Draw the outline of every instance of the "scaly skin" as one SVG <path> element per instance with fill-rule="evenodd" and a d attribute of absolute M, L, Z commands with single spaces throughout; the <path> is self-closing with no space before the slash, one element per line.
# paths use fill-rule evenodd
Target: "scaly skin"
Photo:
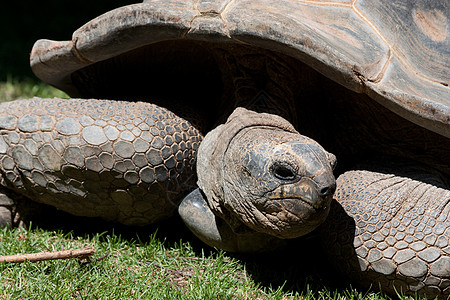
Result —
<path fill-rule="evenodd" d="M 41 99 L 29 99 L 0 104 L 0 184 L 4 193 L 11 191 L 38 202 L 51 205 L 74 215 L 96 217 L 129 225 L 143 225 L 152 223 L 172 215 L 182 196 L 195 185 L 194 167 L 197 148 L 202 138 L 201 134 L 187 122 L 166 109 L 148 103 L 99 100 L 89 100 Z M 7 213 L 14 208 L 10 201 L 0 202 L 2 215 L 11 220 Z"/>
<path fill-rule="evenodd" d="M 180 125 L 178 133 L 181 138 L 177 144 L 176 124 L 187 123 L 168 111 L 149 104 L 88 100 L 33 100 L 29 102 L 20 101 L 0 105 L 0 170 L 3 176 L 0 184 L 9 190 L 40 202 L 47 203 L 77 215 L 96 216 L 132 225 L 148 224 L 171 214 L 184 193 L 194 185 L 193 166 L 201 136 L 195 129 Z M 336 197 L 352 217 L 344 214 L 340 205 L 332 206 L 327 249 L 333 249 L 331 260 L 342 266 L 348 266 L 345 271 L 362 281 L 392 292 L 393 285 L 406 291 L 444 298 L 449 294 L 448 207 L 448 190 L 444 186 L 432 187 L 423 182 L 429 175 L 416 179 L 399 179 L 398 167 L 390 166 L 388 171 L 398 175 L 386 179 L 387 186 L 381 185 L 380 174 L 368 168 L 344 173 L 338 180 Z M 428 163 L 435 153 L 442 154 L 446 148 L 435 135 L 423 140 L 423 131 L 408 130 L 397 131 L 403 126 L 394 126 L 392 116 L 380 117 L 379 111 L 369 112 L 358 107 L 355 100 L 351 106 L 355 111 L 344 110 L 328 128 L 316 113 L 302 121 L 312 121 L 321 132 L 329 132 L 329 143 L 342 146 L 338 154 L 343 170 L 348 170 L 348 161 L 357 162 L 359 153 L 363 159 L 373 156 L 365 150 L 374 148 L 380 152 L 420 161 L 432 168 L 449 165 L 442 155 L 432 160 L 435 164 Z M 277 59 L 255 59 L 255 55 L 242 55 L 241 69 L 226 71 L 235 63 L 221 64 L 224 77 L 224 109 L 218 110 L 225 117 L 239 105 L 256 111 L 272 113 L 276 107 L 287 119 L 295 120 L 295 112 L 289 101 L 300 101 L 300 96 L 317 90 L 315 84 L 309 87 L 289 81 L 300 72 L 286 72 L 277 65 L 292 66 Z M 368 215 L 377 211 L 370 206 L 379 204 L 382 199 L 387 208 L 379 214 L 381 222 L 374 224 L 363 222 Z M 11 201 L 0 202 L 0 210 L 11 214 L 10 220 L 15 219 Z M 240 233 L 241 225 L 232 218 L 232 233 Z M 345 123 L 353 117 L 369 124 L 363 128 L 360 122 L 354 122 L 352 127 Z M 418 209 L 416 220 L 406 220 L 413 209 Z M 221 159 L 226 163 L 230 160 L 212 154 L 210 163 Z M 409 131 L 412 139 L 403 141 L 404 131 Z M 421 188 L 423 192 L 418 205 L 415 195 Z M 241 206 L 249 197 L 235 197 Z M 231 211 L 240 215 L 239 207 L 229 205 Z M 387 127 L 374 128 L 383 118 Z M 393 185 L 390 180 L 406 181 L 404 185 Z M 236 186 L 239 194 L 239 184 L 229 179 L 229 186 Z M 172 140 L 166 140 L 166 133 L 173 130 Z M 265 80 L 251 81 L 255 73 Z M 302 101 L 297 113 L 308 106 Z M 324 118 L 329 118 L 328 110 L 323 110 Z M 209 168 L 213 173 L 224 169 Z M 313 82 L 306 76 L 302 82 Z M 258 90 L 266 91 L 262 95 L 258 96 Z M 237 152 L 241 143 L 235 142 Z M 376 220 L 376 216 L 371 216 L 368 221 Z M 377 116 L 375 123 L 369 116 Z M 385 237 L 383 229 L 390 229 Z M 289 89 L 294 89 L 297 93 L 289 93 Z M 148 116 L 153 120 L 146 124 Z M 338 193 L 347 190 L 345 196 Z M 341 158 L 347 153 L 347 160 Z M 392 213 L 393 219 L 386 218 Z"/>
<path fill-rule="evenodd" d="M 11 191 L 36 201 L 48 204 L 76 215 L 95 216 L 128 224 L 137 225 L 149 224 L 172 214 L 183 193 L 194 186 L 193 166 L 201 135 L 185 121 L 166 110 L 151 104 L 101 100 L 79 100 L 34 99 L 0 104 L 0 161 L 1 183 L 5 193 Z M 443 180 L 426 169 L 397 166 L 392 165 L 384 169 L 370 172 L 370 165 L 359 170 L 347 171 L 338 178 L 335 198 L 340 205 L 335 202 L 325 228 L 326 249 L 330 249 L 331 260 L 342 268 L 348 274 L 367 284 L 392 292 L 394 288 L 410 293 L 416 291 L 429 297 L 436 296 L 444 299 L 449 294 L 450 278 L 449 237 L 450 193 Z M 10 214 L 3 221 L 15 221 L 13 202 L 7 198 L 0 197 L 0 217 Z"/>
<path fill-rule="evenodd" d="M 444 300 L 450 293 L 450 190 L 446 188 L 437 176 L 408 166 L 403 168 L 397 166 L 374 171 L 362 170 L 347 171 L 337 179 L 337 189 L 334 197 L 337 202 L 333 203 L 329 217 L 322 231 L 326 248 L 329 252 L 331 261 L 340 269 L 350 276 L 359 280 L 367 286 L 372 285 L 373 289 L 381 286 L 383 290 L 393 293 L 394 289 L 410 294 L 416 292 L 429 298 L 438 297 Z"/>

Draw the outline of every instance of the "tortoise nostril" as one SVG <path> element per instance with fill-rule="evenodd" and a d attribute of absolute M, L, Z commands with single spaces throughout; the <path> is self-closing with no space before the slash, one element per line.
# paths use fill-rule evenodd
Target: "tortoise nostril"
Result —
<path fill-rule="evenodd" d="M 331 187 L 325 186 L 327 187 L 322 187 L 319 192 L 321 196 L 324 196 L 329 194 L 331 190 Z"/>
<path fill-rule="evenodd" d="M 272 167 L 272 172 L 275 177 L 281 180 L 292 180 L 296 178 L 296 172 L 293 167 L 287 164 L 283 163 L 275 163 Z"/>

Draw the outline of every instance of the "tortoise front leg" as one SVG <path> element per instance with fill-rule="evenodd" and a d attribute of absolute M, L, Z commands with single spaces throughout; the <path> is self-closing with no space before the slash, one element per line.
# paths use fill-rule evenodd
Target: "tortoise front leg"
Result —
<path fill-rule="evenodd" d="M 194 164 L 198 145 L 202 136 L 190 123 L 164 108 L 149 103 L 86 99 L 34 99 L 0 103 L 0 189 L 15 193 L 36 202 L 49 205 L 77 216 L 97 217 L 130 225 L 146 225 L 172 215 L 183 196 L 193 189 L 195 182 Z M 5 223 L 11 222 L 11 204 L 2 205 L 0 201 L 0 207 Z"/>
<path fill-rule="evenodd" d="M 411 294 L 416 293 L 430 297 L 439 297 L 445 300 L 450 293 L 450 191 L 440 178 L 440 176 L 416 167 L 397 167 L 390 166 L 382 169 L 378 167 L 376 171 L 359 169 L 346 172 L 337 179 L 337 188 L 329 217 L 323 228 L 325 247 L 331 256 L 331 260 L 341 270 L 366 285 L 392 292 L 396 291 Z"/>

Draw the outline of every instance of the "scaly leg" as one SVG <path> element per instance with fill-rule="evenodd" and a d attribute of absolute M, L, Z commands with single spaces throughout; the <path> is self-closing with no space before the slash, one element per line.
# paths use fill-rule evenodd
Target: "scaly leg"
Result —
<path fill-rule="evenodd" d="M 329 217 L 323 228 L 324 243 L 333 263 L 346 274 L 366 285 L 392 292 L 396 291 L 411 294 L 416 293 L 430 297 L 446 298 L 450 293 L 450 191 L 440 176 L 416 167 L 404 167 L 398 168 L 391 166 L 384 168 L 377 167 L 376 171 L 360 169 L 345 172 L 337 180 L 337 188 Z"/>
<path fill-rule="evenodd" d="M 0 104 L 0 188 L 39 203 L 46 204 L 77 216 L 97 217 L 130 225 L 146 225 L 172 215 L 182 197 L 193 188 L 195 181 L 194 167 L 197 148 L 202 136 L 190 123 L 164 108 L 148 103 L 85 99 L 34 99 L 10 101 Z M 2 217 L 6 223 L 11 223 L 10 210 L 11 204 L 8 200 L 2 207 Z"/>

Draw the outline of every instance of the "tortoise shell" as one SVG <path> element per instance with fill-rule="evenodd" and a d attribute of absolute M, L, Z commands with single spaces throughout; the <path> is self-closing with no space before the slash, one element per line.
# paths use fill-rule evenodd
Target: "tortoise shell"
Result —
<path fill-rule="evenodd" d="M 450 70 L 449 6 L 446 1 L 377 1 L 361 0 L 323 1 L 319 0 L 283 1 L 256 0 L 252 1 L 196 1 L 156 0 L 122 7 L 108 12 L 94 19 L 74 32 L 71 41 L 59 42 L 41 39 L 35 43 L 31 55 L 31 65 L 34 73 L 42 80 L 65 91 L 72 96 L 90 96 L 83 92 L 82 84 L 74 82 L 74 74 L 93 64 L 110 59 L 149 45 L 170 41 L 200 41 L 212 43 L 231 43 L 248 45 L 282 53 L 299 60 L 331 79 L 353 91 L 366 94 L 392 111 L 417 124 L 446 137 L 450 137 L 450 90 L 448 86 Z"/>

